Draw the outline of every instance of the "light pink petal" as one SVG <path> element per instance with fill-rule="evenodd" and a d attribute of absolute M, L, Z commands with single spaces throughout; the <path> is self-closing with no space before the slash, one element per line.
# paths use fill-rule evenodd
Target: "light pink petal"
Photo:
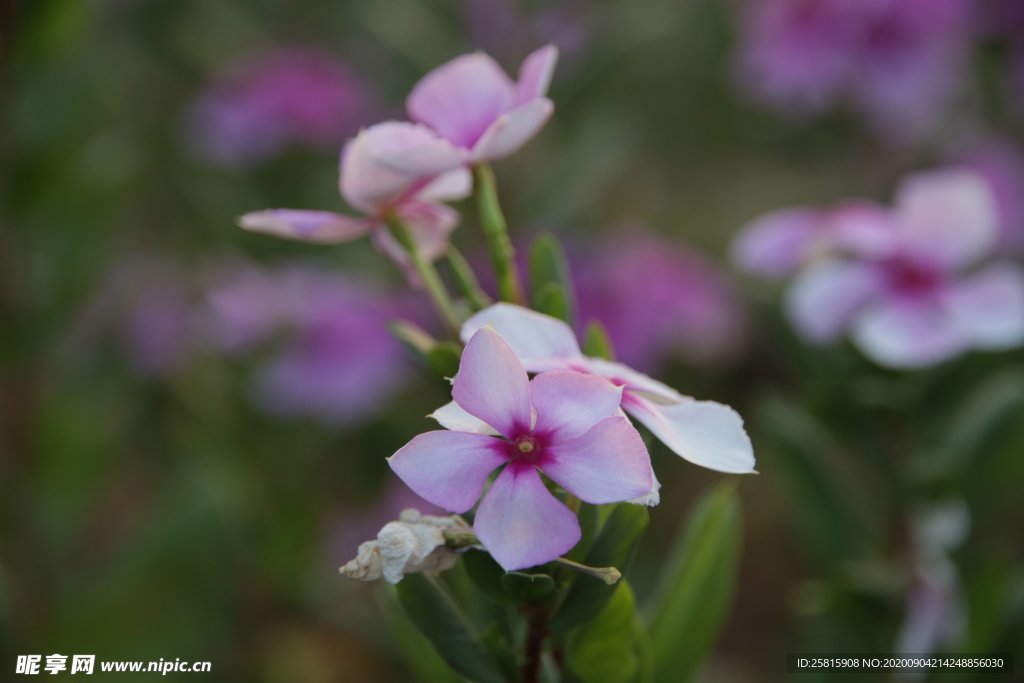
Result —
<path fill-rule="evenodd" d="M 534 566 L 554 560 L 567 552 L 580 541 L 581 531 L 576 516 L 549 492 L 533 465 L 526 466 L 512 463 L 497 478 L 482 500 L 475 518 L 474 529 L 479 539 L 499 565 L 508 572 Z"/>
<path fill-rule="evenodd" d="M 468 149 L 472 147 L 488 127 L 500 116 L 514 105 L 516 94 L 515 86 L 505 72 L 486 54 L 479 52 L 458 57 L 433 70 L 417 83 L 407 100 L 407 111 L 413 120 L 426 124 L 456 145 Z"/>
<path fill-rule="evenodd" d="M 344 147 L 341 162 L 340 189 L 343 198 L 353 206 L 369 214 L 373 214 L 391 208 L 402 199 L 420 189 L 439 174 L 459 168 L 464 162 L 464 154 L 424 126 L 401 122 L 385 122 L 366 129 Z"/>
<path fill-rule="evenodd" d="M 238 224 L 246 230 L 265 233 L 281 237 L 319 243 L 338 243 L 350 241 L 367 235 L 372 227 L 371 223 L 363 219 L 356 219 L 331 212 L 284 209 L 272 209 L 263 211 L 248 213 L 239 218 Z"/>
<path fill-rule="evenodd" d="M 535 136 L 545 124 L 555 109 L 553 104 L 548 98 L 540 98 L 522 105 L 498 117 L 486 130 L 473 147 L 470 156 L 471 162 L 492 161 L 503 158 L 515 152 Z"/>
<path fill-rule="evenodd" d="M 558 58 L 558 49 L 553 45 L 548 45 L 533 52 L 525 59 L 520 68 L 517 86 L 517 106 L 533 100 L 546 96 Z"/>
<path fill-rule="evenodd" d="M 654 402 L 671 404 L 688 399 L 671 387 L 631 368 L 621 363 L 595 358 L 586 358 L 579 362 L 572 363 L 571 367 L 582 372 L 587 372 L 599 375 L 608 379 L 615 384 L 625 387 L 626 391 L 637 393 Z"/>
<path fill-rule="evenodd" d="M 491 426 L 460 408 L 456 402 L 452 401 L 432 412 L 429 416 L 447 429 L 454 431 L 498 436 L 498 432 Z"/>
<path fill-rule="evenodd" d="M 527 373 L 513 351 L 497 332 L 490 328 L 484 328 L 477 332 L 468 342 L 463 352 L 458 373 L 453 384 L 452 396 L 460 407 L 493 427 L 508 438 L 529 431 L 531 424 L 530 386 Z"/>
<path fill-rule="evenodd" d="M 415 199 L 439 202 L 460 200 L 472 194 L 472 176 L 468 169 L 460 168 L 440 175 L 415 192 Z"/>
<path fill-rule="evenodd" d="M 628 392 L 623 397 L 623 408 L 633 417 L 644 425 L 661 441 L 676 454 L 693 463 L 713 470 L 731 473 L 749 473 L 754 470 L 755 462 L 752 444 L 743 426 L 743 420 L 732 408 L 715 402 L 690 400 L 672 405 L 659 405 Z"/>
<path fill-rule="evenodd" d="M 1017 265 L 999 264 L 988 267 L 966 280 L 950 287 L 944 301 L 954 321 L 964 336 L 972 340 L 977 348 L 997 349 L 1012 348 L 1024 344 L 1024 273 Z"/>
<path fill-rule="evenodd" d="M 736 265 L 746 272 L 765 277 L 781 277 L 792 273 L 808 259 L 812 246 L 824 233 L 824 224 L 822 212 L 810 209 L 787 209 L 769 213 L 756 219 L 743 228 L 732 245 L 731 258 Z"/>
<path fill-rule="evenodd" d="M 585 502 L 599 504 L 626 501 L 648 495 L 653 487 L 652 470 L 649 455 L 640 435 L 624 416 L 607 417 L 575 439 L 549 446 L 545 452 L 546 456 L 541 466 L 544 473 L 568 491 Z"/>
<path fill-rule="evenodd" d="M 946 170 L 918 174 L 909 178 L 901 184 L 896 201 L 899 213 L 901 236 L 905 249 L 914 255 L 950 267 L 968 265 L 992 250 L 998 238 L 997 209 L 994 196 L 982 177 L 975 172 L 964 170 Z"/>
<path fill-rule="evenodd" d="M 834 341 L 840 337 L 855 315 L 882 288 L 882 277 L 875 267 L 859 262 L 830 260 L 812 266 L 801 273 L 791 284 L 786 293 L 785 305 L 788 316 L 799 333 L 807 340 L 814 343 L 826 343 Z"/>
<path fill-rule="evenodd" d="M 560 442 L 574 439 L 582 435 L 603 419 L 618 414 L 622 395 L 622 388 L 601 377 L 569 371 L 555 371 L 539 374 L 530 382 L 531 400 L 536 413 L 535 433 L 548 435 L 554 441 Z"/>
<path fill-rule="evenodd" d="M 896 252 L 899 229 L 897 215 L 892 210 L 870 202 L 858 201 L 838 206 L 827 213 L 825 219 L 828 245 L 831 251 L 840 251 L 857 255 L 872 259 L 883 259 Z"/>
<path fill-rule="evenodd" d="M 554 369 L 564 369 L 567 362 L 583 358 L 573 330 L 563 321 L 513 304 L 497 303 L 470 317 L 463 325 L 461 331 L 462 340 L 466 342 L 479 330 L 489 325 L 503 338 L 530 372 L 541 372 Z"/>
<path fill-rule="evenodd" d="M 391 468 L 417 495 L 438 506 L 456 513 L 466 512 L 476 503 L 490 474 L 506 461 L 500 440 L 490 436 L 448 431 L 432 431 L 418 435 L 387 460 Z"/>
<path fill-rule="evenodd" d="M 853 340 L 865 354 L 880 365 L 893 368 L 917 368 L 936 364 L 962 353 L 971 345 L 971 341 L 962 331 L 948 311 L 941 307 L 937 301 L 929 298 L 916 300 L 895 298 L 884 300 L 864 310 L 854 322 L 851 335 Z"/>

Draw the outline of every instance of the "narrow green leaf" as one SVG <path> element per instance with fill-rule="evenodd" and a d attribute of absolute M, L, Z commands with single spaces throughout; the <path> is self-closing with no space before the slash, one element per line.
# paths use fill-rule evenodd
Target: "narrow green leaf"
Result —
<path fill-rule="evenodd" d="M 409 667 L 421 683 L 459 683 L 462 679 L 449 667 L 429 641 L 420 633 L 400 606 L 394 591 L 388 590 L 386 599 L 379 600 L 384 604 L 384 612 L 388 622 Z"/>
<path fill-rule="evenodd" d="M 573 287 L 567 260 L 563 248 L 557 239 L 549 233 L 544 233 L 533 241 L 530 251 L 530 279 L 533 307 L 537 310 L 562 319 L 572 324 L 574 303 Z"/>
<path fill-rule="evenodd" d="M 635 625 L 637 619 L 634 595 L 627 581 L 622 581 L 617 586 L 608 602 L 596 617 L 572 632 L 567 639 L 566 650 L 566 663 L 571 672 L 582 683 L 630 683 L 639 677 L 641 666 L 641 658 Z"/>
<path fill-rule="evenodd" d="M 456 286 L 461 294 L 467 301 L 474 311 L 480 310 L 491 304 L 492 302 L 480 285 L 471 267 L 459 251 L 450 245 L 446 255 L 453 273 Z"/>
<path fill-rule="evenodd" d="M 585 355 L 610 360 L 614 360 L 614 349 L 606 328 L 599 321 L 591 320 L 588 324 L 585 332 L 583 348 Z"/>
<path fill-rule="evenodd" d="M 662 574 L 661 582 L 652 597 L 651 640 L 657 681 L 666 683 L 690 680 L 715 641 L 725 621 L 734 593 L 741 535 L 741 513 L 733 485 L 727 483 L 718 486 L 696 504 Z"/>
<path fill-rule="evenodd" d="M 647 507 L 625 503 L 612 506 L 612 510 L 583 561 L 587 565 L 598 567 L 614 566 L 624 573 L 647 526 L 649 517 Z M 609 586 L 599 579 L 579 574 L 574 579 L 562 604 L 549 625 L 554 633 L 564 633 L 600 612 L 615 591 L 615 586 Z"/>
<path fill-rule="evenodd" d="M 503 683 L 506 679 L 496 658 L 489 652 L 480 635 L 452 599 L 440 586 L 421 575 L 412 575 L 404 578 L 395 588 L 399 602 L 412 622 L 429 641 L 448 665 L 463 676 L 482 683 Z"/>

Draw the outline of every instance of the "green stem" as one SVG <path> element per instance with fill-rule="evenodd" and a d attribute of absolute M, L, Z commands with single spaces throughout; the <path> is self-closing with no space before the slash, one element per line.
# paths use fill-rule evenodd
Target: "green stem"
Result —
<path fill-rule="evenodd" d="M 621 577 L 621 573 L 616 567 L 593 567 L 586 565 L 564 558 L 557 558 L 552 563 L 569 568 L 576 571 L 598 579 L 602 581 L 607 585 L 614 585 Z"/>
<path fill-rule="evenodd" d="M 447 258 L 454 274 L 459 288 L 474 310 L 480 310 L 490 305 L 492 301 L 480 286 L 478 281 L 472 269 L 461 253 L 453 247 L 449 247 Z"/>
<path fill-rule="evenodd" d="M 473 167 L 473 171 L 481 224 L 487 241 L 489 253 L 495 269 L 501 300 L 519 304 L 525 301 L 514 259 L 515 252 L 508 235 L 507 225 L 499 203 L 495 178 L 492 170 L 487 164 L 479 164 Z"/>
<path fill-rule="evenodd" d="M 419 251 L 410 231 L 404 222 L 395 213 L 390 213 L 385 216 L 386 224 L 394 237 L 407 252 L 416 271 L 422 280 L 427 293 L 442 319 L 457 339 L 461 322 L 449 295 L 434 265 L 425 259 Z"/>

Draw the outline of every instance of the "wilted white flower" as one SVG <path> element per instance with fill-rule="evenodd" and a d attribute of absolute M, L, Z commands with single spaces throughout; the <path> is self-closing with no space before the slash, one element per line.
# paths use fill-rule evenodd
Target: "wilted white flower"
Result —
<path fill-rule="evenodd" d="M 456 549 L 446 546 L 445 532 L 471 533 L 470 527 L 458 516 L 445 517 L 425 515 L 414 509 L 406 509 L 401 513 L 398 521 L 389 522 L 379 532 L 376 540 L 362 543 L 359 547 L 357 557 L 340 568 L 340 573 L 349 578 L 366 581 L 376 580 L 382 577 L 391 584 L 397 584 L 405 575 L 419 572 L 433 574 L 449 569 L 455 564 L 457 558 Z"/>

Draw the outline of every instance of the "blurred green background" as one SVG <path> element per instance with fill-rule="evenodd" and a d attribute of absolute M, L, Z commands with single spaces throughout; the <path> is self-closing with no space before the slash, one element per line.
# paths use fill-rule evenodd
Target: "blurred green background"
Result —
<path fill-rule="evenodd" d="M 3 186 L 0 210 L 0 662 L 12 681 L 16 654 L 95 653 L 99 658 L 212 660 L 214 672 L 165 679 L 304 683 L 409 680 L 412 675 L 385 617 L 395 614 L 386 587 L 342 580 L 336 568 L 412 499 L 388 471 L 384 458 L 430 424 L 422 417 L 446 400 L 446 384 L 397 347 L 360 374 L 348 366 L 371 348 L 392 312 L 429 325 L 427 300 L 403 293 L 403 279 L 365 243 L 329 248 L 278 241 L 235 228 L 237 214 L 272 206 L 337 209 L 337 148 L 362 125 L 403 115 L 403 97 L 422 74 L 459 53 L 484 48 L 512 72 L 528 51 L 554 40 L 563 52 L 551 91 L 557 113 L 536 141 L 495 168 L 516 243 L 547 229 L 561 237 L 582 269 L 596 246 L 639 231 L 685 250 L 723 281 L 730 313 L 722 354 L 637 346 L 638 363 L 689 395 L 731 403 L 747 420 L 762 474 L 740 480 L 745 517 L 741 567 L 732 614 L 699 679 L 707 681 L 786 681 L 785 653 L 801 651 L 892 651 L 906 623 L 917 571 L 913 521 L 938 509 L 967 529 L 949 551 L 956 579 L 927 626 L 953 625 L 932 647 L 951 652 L 1015 652 L 1024 667 L 1024 498 L 1024 352 L 973 355 L 915 374 L 880 371 L 847 346 L 811 351 L 791 335 L 770 289 L 729 274 L 727 246 L 742 224 L 773 208 L 862 196 L 885 199 L 904 173 L 949 160 L 975 140 L 1019 138 L 1024 127 L 999 76 L 1009 48 L 998 37 L 977 39 L 964 77 L 970 91 L 932 137 L 914 141 L 881 136 L 850 110 L 794 117 L 748 97 L 736 69 L 741 3 L 709 1 L 497 2 L 386 0 L 322 3 L 173 0 L 32 0 L 0 3 Z M 345 65 L 339 117 L 310 139 L 244 118 L 270 87 L 247 75 L 256 57 L 284 46 Z M 640 598 L 693 499 L 724 476 L 692 466 L 651 442 L 663 496 L 631 574 Z M 486 266 L 476 225 L 469 218 L 455 240 L 472 262 Z M 275 286 L 289 289 L 283 307 L 323 299 L 308 315 L 260 308 Z M 339 316 L 358 309 L 369 332 L 321 330 L 336 305 Z M 300 390 L 321 373 L 351 373 L 310 399 Z M 255 282 L 243 304 L 214 296 L 233 283 Z M 601 309 L 603 271 L 580 274 Z M 283 78 L 282 99 L 303 100 L 303 86 Z M 642 280 L 622 308 L 648 306 Z M 368 396 L 379 375 L 387 390 Z"/>

